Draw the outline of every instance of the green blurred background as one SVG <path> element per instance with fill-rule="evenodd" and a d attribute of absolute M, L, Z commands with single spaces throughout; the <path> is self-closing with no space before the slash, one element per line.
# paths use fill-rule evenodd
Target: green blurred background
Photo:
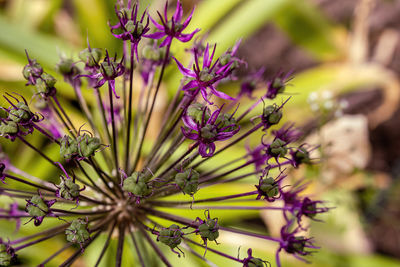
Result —
<path fill-rule="evenodd" d="M 314 181 L 309 193 L 336 208 L 318 218 L 324 223 L 312 223 L 311 234 L 322 248 L 310 258 L 312 264 L 306 266 L 400 266 L 400 184 L 400 124 L 399 99 L 400 47 L 399 43 L 400 1 L 394 0 L 194 0 L 182 0 L 186 13 L 196 6 L 190 29 L 201 28 L 203 34 L 208 33 L 208 41 L 218 44 L 218 54 L 230 47 L 239 39 L 243 39 L 238 56 L 247 59 L 249 67 L 238 75 L 243 76 L 261 67 L 266 67 L 265 78 L 269 78 L 281 70 L 286 71 L 293 70 L 295 76 L 286 92 L 293 96 L 286 111 L 287 117 L 305 132 L 307 142 L 321 145 L 317 155 L 321 163 L 317 166 L 299 169 L 292 174 Z M 21 71 L 26 62 L 24 48 L 60 81 L 57 88 L 74 119 L 81 120 L 73 100 L 75 92 L 55 72 L 54 66 L 58 61 L 61 54 L 76 58 L 77 53 L 86 46 L 87 34 L 92 47 L 105 47 L 112 52 L 121 50 L 121 43 L 110 35 L 107 21 L 115 22 L 114 0 L 0 0 L 0 93 L 12 91 L 21 93 L 29 99 L 33 91 L 25 86 Z M 1 139 L 4 149 L 16 157 L 22 153 L 26 160 L 12 163 L 35 176 L 50 179 L 56 175 L 46 169 L 46 164 L 34 156 L 33 152 L 16 143 L 10 144 Z M 275 246 L 256 240 L 247 240 L 235 235 L 223 235 L 224 250 L 237 255 L 237 244 L 242 244 L 242 255 L 247 247 L 254 247 L 256 256 L 273 261 Z M 239 219 L 223 215 L 226 219 L 245 227 L 267 227 L 273 234 L 280 220 L 266 213 L 248 212 Z M 23 256 L 34 261 L 44 251 L 54 251 L 62 245 L 62 240 L 46 241 Z M 182 77 L 175 67 L 167 72 L 165 85 L 172 93 Z M 83 258 L 76 266 L 90 266 L 100 245 L 88 249 Z M 148 6 L 152 15 L 164 5 L 164 0 L 141 0 L 141 8 Z M 301 266 L 306 265 L 290 257 L 283 257 L 284 266 Z M 228 266 L 226 262 L 208 252 L 208 257 L 219 266 Z M 173 47 L 173 52 L 182 57 L 186 44 Z M 1 221 L 1 237 L 10 231 L 10 225 Z M 187 256 L 192 266 L 203 266 L 195 257 Z M 125 265 L 133 261 L 129 252 L 125 252 Z M 32 231 L 32 227 L 28 225 L 21 230 L 20 235 Z M 33 137 L 32 141 L 40 144 L 40 137 Z M 58 151 L 45 151 L 56 156 Z M 170 261 L 180 262 L 174 256 Z M 91 96 L 87 89 L 83 94 Z M 115 254 L 111 250 L 107 258 Z M 233 187 L 228 190 L 239 190 Z"/>

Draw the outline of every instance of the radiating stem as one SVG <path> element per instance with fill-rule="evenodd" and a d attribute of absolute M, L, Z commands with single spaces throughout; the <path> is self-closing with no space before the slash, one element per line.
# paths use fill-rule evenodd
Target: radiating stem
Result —
<path fill-rule="evenodd" d="M 170 48 L 171 44 L 167 44 L 166 52 L 160 75 L 158 80 L 153 99 L 149 112 L 149 113 L 145 122 L 144 129 L 140 139 L 138 151 L 137 151 L 134 164 L 133 165 L 133 170 L 135 170 L 139 161 L 144 140 L 151 118 L 152 114 L 155 104 L 159 89 L 160 89 L 161 83 L 165 70 L 168 61 Z"/>

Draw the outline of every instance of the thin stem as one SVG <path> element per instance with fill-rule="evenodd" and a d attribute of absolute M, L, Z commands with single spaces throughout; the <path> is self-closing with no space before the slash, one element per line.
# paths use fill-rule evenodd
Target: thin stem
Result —
<path fill-rule="evenodd" d="M 127 113 L 128 118 L 126 128 L 126 134 L 127 142 L 126 140 L 125 160 L 125 170 L 128 171 L 128 166 L 130 155 L 129 151 L 130 147 L 130 134 L 131 130 L 132 110 L 132 103 L 133 85 L 133 81 L 134 61 L 134 46 L 131 42 L 130 64 L 130 68 L 129 89 L 128 110 L 128 115 Z"/>
<path fill-rule="evenodd" d="M 77 135 L 73 132 L 72 131 L 70 127 L 66 122 L 62 116 L 59 111 L 55 106 L 52 101 L 48 101 L 48 103 L 55 112 L 57 115 L 57 116 L 61 121 L 63 125 L 67 128 L 68 132 L 72 134 L 75 138 L 76 136 Z"/>
<path fill-rule="evenodd" d="M 69 117 L 64 110 L 58 100 L 56 96 L 54 96 L 52 97 L 54 101 L 58 107 L 61 112 L 64 116 L 70 125 L 72 129 L 75 133 L 76 134 L 78 134 L 77 131 Z"/>
<path fill-rule="evenodd" d="M 166 174 L 174 167 L 180 162 L 188 155 L 197 147 L 199 143 L 197 142 L 191 146 L 183 155 L 176 160 L 160 174 L 158 177 L 162 177 Z"/>
<path fill-rule="evenodd" d="M 116 261 L 115 266 L 117 267 L 121 267 L 122 261 L 123 251 L 125 236 L 125 229 L 126 225 L 125 222 L 122 222 L 119 226 L 119 230 L 118 243 L 116 255 Z"/>
<path fill-rule="evenodd" d="M 53 137 L 38 125 L 34 123 L 33 122 L 33 127 L 43 134 L 45 136 L 51 140 L 52 141 L 58 144 L 59 146 L 60 144 L 60 142 L 56 139 Z"/>
<path fill-rule="evenodd" d="M 118 134 L 117 136 L 117 131 L 115 123 L 114 113 L 113 98 L 113 91 L 110 82 L 108 82 L 109 90 L 109 97 L 111 113 L 111 118 L 112 130 L 113 134 L 112 139 L 113 153 L 115 164 L 117 174 L 118 173 L 119 173 L 118 151 L 117 146 L 118 140 L 117 142 Z"/>
<path fill-rule="evenodd" d="M 114 223 L 111 228 L 108 235 L 105 243 L 101 252 L 100 253 L 99 257 L 96 262 L 95 267 L 97 267 L 100 263 L 109 245 L 111 237 L 114 231 L 115 227 L 117 223 L 117 220 L 115 220 Z"/>
<path fill-rule="evenodd" d="M 172 267 L 172 266 L 167 259 L 155 242 L 154 242 L 148 234 L 143 227 L 144 225 L 141 223 L 140 222 L 139 228 L 142 233 L 147 241 L 152 246 L 156 253 L 164 263 L 167 267 Z"/>
<path fill-rule="evenodd" d="M 148 116 L 147 117 L 144 128 L 143 133 L 140 140 L 138 150 L 136 154 L 135 161 L 133 165 L 133 170 L 135 170 L 139 161 L 143 144 L 150 121 L 155 104 L 159 89 L 160 89 L 161 83 L 165 70 L 168 61 L 170 48 L 171 44 L 167 44 L 166 52 L 160 75 L 158 80 L 153 99 Z"/>
<path fill-rule="evenodd" d="M 98 231 L 92 238 L 88 240 L 83 244 L 81 249 L 78 250 L 71 256 L 58 267 L 62 267 L 71 266 L 74 261 L 81 255 L 86 247 L 87 247 L 100 235 L 101 231 Z"/>
<path fill-rule="evenodd" d="M 157 206 L 174 206 L 185 205 L 195 203 L 211 202 L 220 201 L 248 196 L 254 195 L 258 193 L 258 191 L 254 191 L 245 193 L 238 194 L 225 196 L 209 198 L 205 199 L 190 201 L 163 201 L 159 200 L 155 201 L 147 201 L 151 204 Z"/>
<path fill-rule="evenodd" d="M 60 249 L 45 260 L 40 264 L 37 266 L 44 266 L 53 259 L 67 249 L 73 245 L 73 243 L 70 243 L 64 246 L 64 247 Z"/>
<path fill-rule="evenodd" d="M 55 166 L 58 167 L 58 165 L 54 162 L 41 151 L 32 145 L 22 137 L 18 135 L 18 138 L 24 143 L 31 148 L 36 152 L 50 163 Z"/>
<path fill-rule="evenodd" d="M 22 179 L 11 175 L 6 174 L 5 176 L 10 179 L 26 184 L 31 186 L 34 187 L 48 191 L 53 192 L 57 191 L 56 190 L 48 187 L 46 186 L 38 185 Z"/>
<path fill-rule="evenodd" d="M 130 235 L 132 239 L 136 252 L 137 256 L 138 255 L 140 263 L 142 267 L 146 267 L 146 265 L 144 261 L 143 257 L 138 245 L 137 241 L 133 232 L 130 227 L 128 227 Z"/>

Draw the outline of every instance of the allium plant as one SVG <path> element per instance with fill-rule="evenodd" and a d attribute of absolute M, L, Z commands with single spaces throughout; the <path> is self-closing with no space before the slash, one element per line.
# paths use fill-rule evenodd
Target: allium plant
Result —
<path fill-rule="evenodd" d="M 28 86 L 36 90 L 34 99 L 42 104 L 36 109 L 19 94 L 12 91 L 3 96 L 9 105 L 2 108 L 4 116 L 0 117 L 0 136 L 12 142 L 22 142 L 59 171 L 58 183 L 50 183 L 23 172 L 12 164 L 18 159 L 2 155 L 0 165 L 1 195 L 15 201 L 8 207 L 0 210 L 2 220 L 14 220 L 18 228 L 34 223 L 37 233 L 17 238 L 3 236 L 0 240 L 0 265 L 7 266 L 19 262 L 18 254 L 41 242 L 54 238 L 62 238 L 66 244 L 53 255 L 44 255 L 40 266 L 44 266 L 65 250 L 75 248 L 74 252 L 60 266 L 71 266 L 100 235 L 105 235 L 106 240 L 97 256 L 96 266 L 101 262 L 113 239 L 117 240 L 115 266 L 121 266 L 124 246 L 135 252 L 139 263 L 148 267 L 151 253 L 167 266 L 172 266 L 165 253 L 175 253 L 179 258 L 187 252 L 207 262 L 207 254 L 213 253 L 244 266 L 268 266 L 271 259 L 253 256 L 253 248 L 246 248 L 247 257 L 226 254 L 218 248 L 220 233 L 229 232 L 260 239 L 276 244 L 276 263 L 280 266 L 280 254 L 286 252 L 301 260 L 317 248 L 310 237 L 303 236 L 307 226 L 302 218 L 315 219 L 317 214 L 327 211 L 322 202 L 303 195 L 306 183 L 288 180 L 288 169 L 311 163 L 309 145 L 296 143 L 301 136 L 291 123 L 279 126 L 289 98 L 283 94 L 291 75 L 280 73 L 269 81 L 263 81 L 261 70 L 243 80 L 240 91 L 234 96 L 216 89 L 236 78 L 235 70 L 247 67 L 246 63 L 236 55 L 239 43 L 218 57 L 214 46 L 196 41 L 194 47 L 186 51 L 192 59 L 188 67 L 172 54 L 171 46 L 178 42 L 189 42 L 199 30 L 185 32 L 194 11 L 183 21 L 183 8 L 178 0 L 173 17 L 168 15 L 168 2 L 158 21 L 146 12 L 138 15 L 138 3 L 117 1 L 115 8 L 118 23 L 110 26 L 111 35 L 121 40 L 124 54 L 111 56 L 107 50 L 89 47 L 79 54 L 80 61 L 62 58 L 56 68 L 74 90 L 83 115 L 88 123 L 77 126 L 59 100 L 56 79 L 45 71 L 38 61 L 27 56 L 28 63 L 22 71 Z M 286 221 L 278 237 L 239 229 L 214 215 L 219 209 L 228 210 L 233 214 L 239 210 L 274 210 L 282 213 Z M 184 76 L 172 100 L 158 99 L 166 68 L 179 70 Z M 227 191 L 216 197 L 203 197 L 198 193 L 214 187 L 239 182 L 244 179 L 253 183 L 251 188 L 243 186 L 243 191 L 235 194 Z M 48 155 L 29 141 L 28 135 L 42 135 L 51 147 L 56 147 L 60 153 L 59 157 Z M 167 107 L 157 128 L 150 125 L 158 101 L 165 101 Z M 89 105 L 83 96 L 82 90 L 92 90 L 98 108 Z M 191 218 L 179 215 L 183 208 L 188 211 L 201 210 L 202 215 Z M 143 148 L 149 132 L 157 137 L 149 150 Z M 54 220 L 58 226 L 42 229 L 42 222 Z M 234 156 L 231 161 L 222 161 L 218 154 Z M 134 87 L 142 87 L 136 98 L 138 103 L 134 105 Z M 237 146 L 247 146 L 239 156 L 234 153 Z M 242 202 L 258 203 L 256 205 L 233 205 Z M 269 207 L 269 202 L 280 202 L 280 206 Z M 243 109 L 238 104 L 254 102 Z M 154 24 L 155 29 L 151 29 L 150 21 Z"/>

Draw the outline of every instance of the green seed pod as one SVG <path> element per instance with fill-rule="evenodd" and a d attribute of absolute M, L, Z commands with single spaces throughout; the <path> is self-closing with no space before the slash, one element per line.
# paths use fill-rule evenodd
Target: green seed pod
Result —
<path fill-rule="evenodd" d="M 33 217 L 40 217 L 44 216 L 48 213 L 49 209 L 45 202 L 44 201 L 39 195 L 35 195 L 30 199 L 31 205 L 29 202 L 26 208 L 28 213 Z"/>
<path fill-rule="evenodd" d="M 179 245 L 181 243 L 182 237 L 183 234 L 178 225 L 172 224 L 170 227 L 163 229 L 160 232 L 158 238 L 159 241 L 167 245 L 172 249 L 173 249 Z"/>
<path fill-rule="evenodd" d="M 283 115 L 281 111 L 277 109 L 277 107 L 273 105 L 269 105 L 263 109 L 263 121 L 266 122 L 271 125 L 278 124 L 281 119 Z"/>
<path fill-rule="evenodd" d="M 79 185 L 74 183 L 72 179 L 65 179 L 61 178 L 61 182 L 58 186 L 58 193 L 59 197 L 60 197 L 67 200 L 75 200 L 78 196 L 79 198 L 80 189 Z"/>
<path fill-rule="evenodd" d="M 39 76 L 43 73 L 43 69 L 40 64 L 35 61 L 37 60 L 33 60 L 32 59 L 31 64 L 25 65 L 22 72 L 25 79 L 28 80 L 31 76 L 31 75 L 35 77 L 41 77 Z"/>
<path fill-rule="evenodd" d="M 74 63 L 72 59 L 67 59 L 61 58 L 60 62 L 57 64 L 56 68 L 59 73 L 63 75 L 67 75 L 73 73 L 75 68 Z"/>
<path fill-rule="evenodd" d="M 65 159 L 69 159 L 78 154 L 78 144 L 76 140 L 66 135 L 61 139 L 60 146 L 60 153 Z"/>
<path fill-rule="evenodd" d="M 136 196 L 140 197 L 144 197 L 149 195 L 151 193 L 151 189 L 144 179 L 144 174 L 139 172 L 134 172 L 131 176 L 127 177 L 123 182 L 123 190 L 131 193 Z"/>
<path fill-rule="evenodd" d="M 206 107 L 203 105 L 199 103 L 195 103 L 190 105 L 189 106 L 187 109 L 187 115 L 191 117 L 195 122 L 199 124 L 202 122 L 203 114 L 204 114 L 204 118 L 206 122 L 210 117 L 210 110 Z M 204 109 L 206 109 L 205 112 L 204 111 Z"/>
<path fill-rule="evenodd" d="M 277 93 L 283 93 L 285 89 L 285 84 L 283 80 L 281 78 L 277 77 L 276 77 L 273 82 L 272 85 L 273 88 L 276 89 L 277 89 Z"/>
<path fill-rule="evenodd" d="M 101 67 L 100 70 L 103 75 L 107 77 L 111 77 L 114 76 L 117 68 L 117 63 L 113 62 L 109 62 L 105 61 L 101 63 Z"/>
<path fill-rule="evenodd" d="M 6 135 L 10 135 L 19 133 L 18 132 L 18 125 L 13 121 L 9 121 L 5 122 L 0 122 L 0 134 L 1 136 Z"/>
<path fill-rule="evenodd" d="M 247 264 L 248 267 L 265 267 L 264 261 L 262 259 L 258 258 L 252 258 Z"/>
<path fill-rule="evenodd" d="M 100 147 L 101 146 L 100 139 L 96 137 L 90 137 L 89 135 L 85 134 L 84 134 L 78 138 L 78 151 L 80 156 L 83 157 L 87 158 L 93 156 L 94 156 L 94 154 Z"/>
<path fill-rule="evenodd" d="M 310 156 L 308 151 L 304 148 L 300 147 L 294 155 L 295 160 L 299 163 L 310 164 L 311 162 Z"/>
<path fill-rule="evenodd" d="M 96 62 L 100 62 L 99 61 L 102 55 L 102 53 L 101 49 L 95 48 L 91 48 L 91 50 L 90 52 L 88 48 L 86 48 L 79 53 L 79 58 L 89 66 L 92 67 L 96 65 Z"/>
<path fill-rule="evenodd" d="M 74 243 L 83 243 L 86 241 L 90 239 L 90 234 L 87 227 L 87 221 L 83 219 L 77 219 L 73 221 L 72 221 L 71 225 L 65 230 L 65 233 L 68 241 Z"/>
<path fill-rule="evenodd" d="M 46 89 L 53 88 L 57 81 L 53 76 L 47 73 L 43 73 L 41 77 L 44 81 L 46 85 Z"/>
<path fill-rule="evenodd" d="M 8 118 L 13 121 L 17 123 L 27 121 L 31 118 L 32 114 L 28 106 L 23 102 L 18 102 L 16 105 L 17 108 L 13 108 L 10 110 Z"/>
<path fill-rule="evenodd" d="M 217 219 L 207 219 L 207 221 L 202 224 L 198 226 L 199 233 L 203 239 L 208 239 L 206 240 L 212 241 L 216 240 L 219 236 L 219 230 L 218 232 L 219 225 L 218 227 Z"/>
<path fill-rule="evenodd" d="M 175 176 L 175 182 L 183 192 L 184 193 L 192 196 L 193 195 L 198 191 L 199 179 L 199 173 L 196 171 L 192 169 L 188 169 L 181 173 L 177 173 Z"/>
<path fill-rule="evenodd" d="M 231 59 L 231 55 L 228 53 L 223 54 L 219 59 L 221 60 L 219 61 L 222 66 L 224 66 L 229 63 Z"/>
<path fill-rule="evenodd" d="M 206 82 L 207 82 L 215 78 L 215 75 L 212 71 L 211 74 L 208 68 L 204 68 L 204 69 L 200 71 L 199 76 L 201 81 Z"/>
<path fill-rule="evenodd" d="M 0 244 L 0 266 L 10 266 L 11 264 L 12 258 L 13 260 L 13 255 L 9 253 L 6 245 L 4 244 Z"/>
<path fill-rule="evenodd" d="M 208 139 L 210 140 L 216 137 L 218 133 L 217 134 L 217 130 L 214 125 L 213 125 L 208 124 L 203 127 L 202 127 L 200 131 L 201 137 L 205 138 L 203 139 Z"/>
<path fill-rule="evenodd" d="M 218 125 L 218 128 L 221 129 L 230 125 L 235 124 L 236 124 L 236 120 L 232 117 L 232 119 L 230 114 L 220 114 L 217 119 L 215 124 Z M 229 132 L 231 131 L 236 127 L 234 126 L 227 128 L 223 131 L 225 132 Z"/>
<path fill-rule="evenodd" d="M 306 238 L 302 236 L 297 236 L 299 237 L 295 237 L 295 241 L 290 242 L 290 245 L 286 251 L 289 253 L 300 253 L 304 252 L 304 250 L 307 240 Z"/>
<path fill-rule="evenodd" d="M 271 143 L 271 144 L 269 148 L 270 154 L 275 157 L 284 157 L 287 153 L 286 143 L 280 139 L 278 138 Z"/>
<path fill-rule="evenodd" d="M 277 196 L 279 193 L 279 188 L 275 181 L 272 177 L 263 178 L 259 186 L 259 189 L 266 195 L 271 198 Z"/>

